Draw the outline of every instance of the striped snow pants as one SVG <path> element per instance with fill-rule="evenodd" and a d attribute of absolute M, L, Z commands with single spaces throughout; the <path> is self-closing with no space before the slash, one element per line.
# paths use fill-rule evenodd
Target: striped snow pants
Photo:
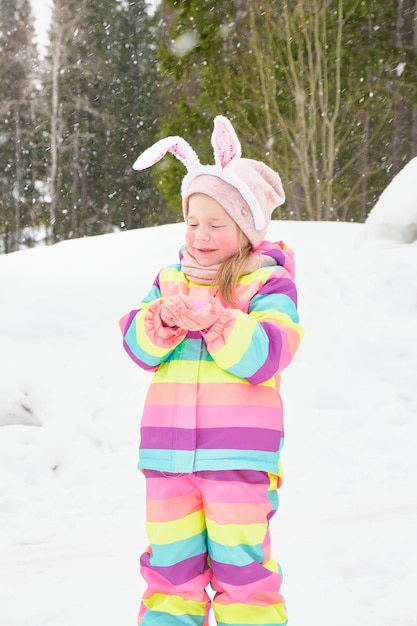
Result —
<path fill-rule="evenodd" d="M 142 626 L 208 626 L 211 601 L 206 589 L 210 583 L 214 593 L 212 605 L 216 621 L 219 626 L 287 625 L 287 618 L 284 600 L 280 593 L 281 573 L 278 564 L 270 557 L 269 522 L 278 505 L 277 483 L 279 479 L 276 475 L 250 470 L 207 471 L 178 475 L 146 470 L 147 512 L 147 531 L 150 545 L 141 558 L 141 573 L 148 586 L 142 599 L 138 622 Z"/>

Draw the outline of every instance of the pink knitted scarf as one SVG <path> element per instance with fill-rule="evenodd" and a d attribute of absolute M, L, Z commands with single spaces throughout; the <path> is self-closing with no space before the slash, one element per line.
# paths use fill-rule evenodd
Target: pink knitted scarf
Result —
<path fill-rule="evenodd" d="M 196 283 L 205 284 L 210 284 L 220 267 L 220 264 L 205 267 L 199 264 L 197 260 L 191 255 L 189 253 L 185 246 L 182 250 L 182 258 L 181 260 L 182 270 L 189 280 Z M 257 270 L 262 267 L 276 265 L 276 261 L 270 256 L 254 252 L 253 252 L 249 258 L 242 274 L 248 274 Z"/>

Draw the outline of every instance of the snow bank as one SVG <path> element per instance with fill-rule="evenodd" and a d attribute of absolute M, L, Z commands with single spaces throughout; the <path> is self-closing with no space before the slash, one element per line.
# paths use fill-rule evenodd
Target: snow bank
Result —
<path fill-rule="evenodd" d="M 412 243 L 417 241 L 417 157 L 415 157 L 397 174 L 382 194 L 366 220 L 364 231 L 364 239 L 384 239 L 396 243 Z"/>

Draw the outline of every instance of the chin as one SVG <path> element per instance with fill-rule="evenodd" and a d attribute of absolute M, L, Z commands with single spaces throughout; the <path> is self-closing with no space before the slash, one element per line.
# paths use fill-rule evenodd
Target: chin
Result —
<path fill-rule="evenodd" d="M 196 251 L 193 255 L 196 258 L 200 265 L 205 266 L 210 266 L 219 263 L 218 259 L 218 255 L 211 253 L 206 254 L 202 253 Z"/>
<path fill-rule="evenodd" d="M 202 258 L 197 258 L 198 263 L 203 267 L 209 267 L 218 263 L 218 261 L 214 260 L 215 261 L 208 260 L 208 259 L 204 257 Z"/>

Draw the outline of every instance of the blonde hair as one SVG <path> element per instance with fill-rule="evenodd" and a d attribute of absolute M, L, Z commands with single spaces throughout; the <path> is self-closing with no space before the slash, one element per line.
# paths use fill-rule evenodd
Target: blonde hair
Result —
<path fill-rule="evenodd" d="M 245 273 L 244 270 L 247 265 L 252 250 L 252 246 L 244 233 L 239 229 L 240 246 L 238 252 L 224 261 L 221 265 L 213 279 L 211 285 L 213 293 L 215 291 L 225 302 L 231 306 L 235 306 L 239 303 L 236 293 L 236 288 L 237 282 L 240 276 Z"/>

